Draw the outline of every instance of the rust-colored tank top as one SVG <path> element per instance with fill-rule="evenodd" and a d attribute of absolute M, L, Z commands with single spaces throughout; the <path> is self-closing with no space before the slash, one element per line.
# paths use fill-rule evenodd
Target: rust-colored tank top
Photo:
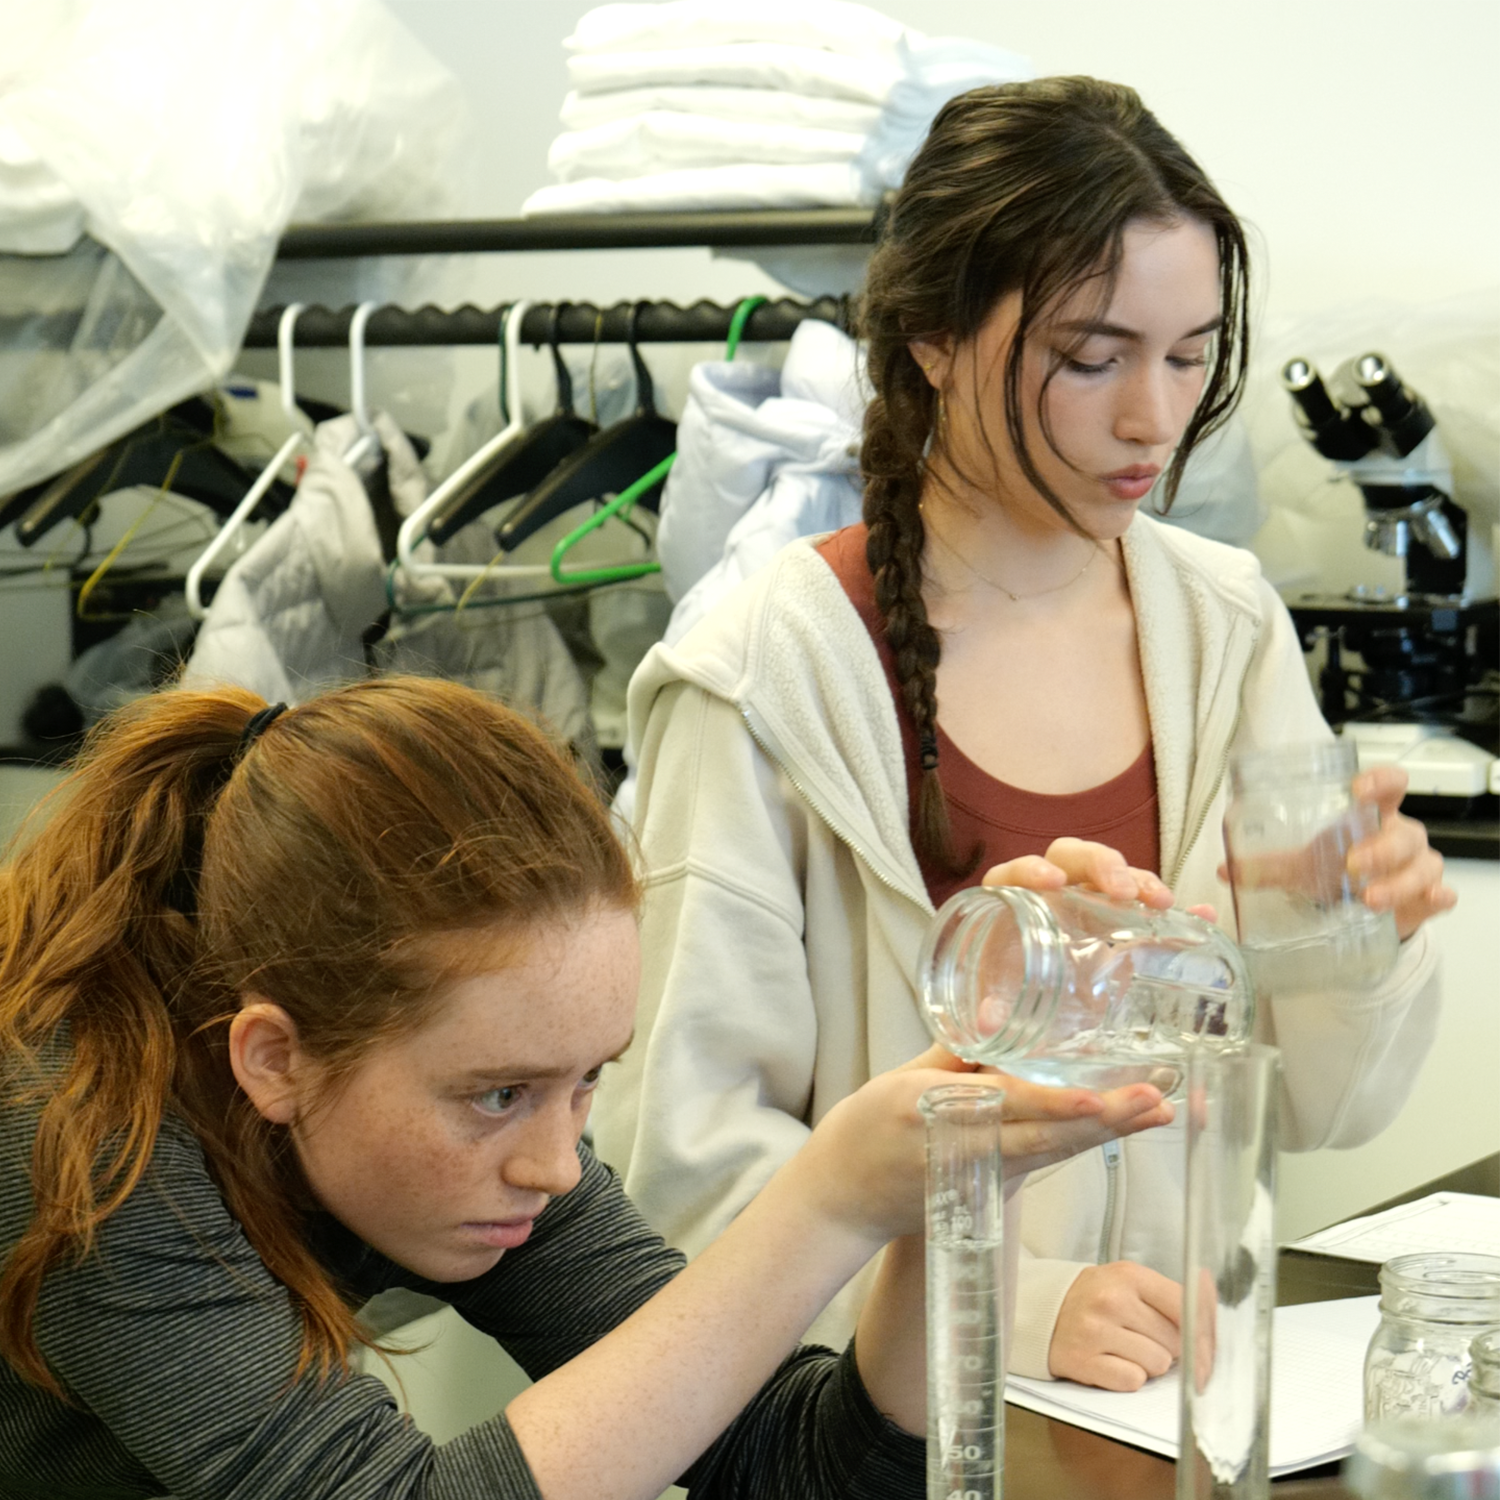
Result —
<path fill-rule="evenodd" d="M 930 898 L 937 907 L 958 890 L 978 882 L 987 868 L 1027 854 L 1042 854 L 1055 838 L 1069 836 L 1101 842 L 1120 850 L 1130 865 L 1159 873 L 1159 828 L 1154 759 L 1150 743 L 1131 767 L 1104 784 L 1070 795 L 1041 794 L 1015 787 L 994 778 L 965 756 L 938 724 L 939 776 L 948 804 L 954 848 L 962 852 L 977 847 L 983 852 L 971 875 L 953 875 L 922 862 L 922 873 Z M 840 530 L 816 547 L 835 574 L 870 634 L 892 690 L 905 753 L 910 819 L 913 832 L 920 764 L 917 734 L 897 688 L 893 656 L 883 631 L 866 556 L 867 529 L 862 523 Z"/>

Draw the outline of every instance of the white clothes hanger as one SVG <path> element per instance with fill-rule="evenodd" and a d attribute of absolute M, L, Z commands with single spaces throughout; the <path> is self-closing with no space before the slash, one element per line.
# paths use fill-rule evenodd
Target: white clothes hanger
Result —
<path fill-rule="evenodd" d="M 415 559 L 414 549 L 425 538 L 428 522 L 445 504 L 450 494 L 462 485 L 500 449 L 513 440 L 523 428 L 519 367 L 520 332 L 530 302 L 521 300 L 509 305 L 504 314 L 503 335 L 506 381 L 500 397 L 504 427 L 435 488 L 425 501 L 402 524 L 397 539 L 397 567 L 410 578 L 433 577 L 470 580 L 481 577 L 551 579 L 549 565 L 496 565 L 427 563 Z"/>
<path fill-rule="evenodd" d="M 295 429 L 253 483 L 244 497 L 189 569 L 185 581 L 185 595 L 188 612 L 193 619 L 204 620 L 208 612 L 201 598 L 202 579 L 242 528 L 297 447 L 308 442 L 300 426 L 306 419 L 296 404 L 293 376 L 293 336 L 295 323 L 305 304 L 293 303 L 284 309 L 278 327 L 278 380 L 281 405 Z"/>
<path fill-rule="evenodd" d="M 344 462 L 352 467 L 357 466 L 361 461 L 378 453 L 380 441 L 368 409 L 365 370 L 365 341 L 366 325 L 379 304 L 372 301 L 359 304 L 352 316 L 349 337 L 351 407 L 358 429 L 358 435 L 343 456 Z"/>

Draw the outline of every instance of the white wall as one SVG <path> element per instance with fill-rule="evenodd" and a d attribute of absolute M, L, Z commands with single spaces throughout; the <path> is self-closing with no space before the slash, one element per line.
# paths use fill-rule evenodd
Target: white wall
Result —
<path fill-rule="evenodd" d="M 1331 302 L 1369 296 L 1423 301 L 1497 283 L 1496 246 L 1500 241 L 1500 7 L 1491 0 L 1435 0 L 1418 8 L 1403 0 L 1260 0 L 1252 7 L 1205 0 L 1069 0 L 1064 3 L 1000 6 L 989 0 L 884 0 L 877 8 L 930 34 L 965 35 L 1022 51 L 1045 73 L 1089 73 L 1129 83 L 1198 157 L 1230 201 L 1265 237 L 1263 265 L 1273 311 L 1308 312 Z M 477 215 L 511 216 L 529 192 L 549 181 L 544 160 L 565 86 L 561 41 L 588 6 L 585 0 L 387 0 L 409 27 L 462 81 L 470 97 L 479 145 L 467 210 Z M 714 280 L 704 256 L 634 252 L 628 255 L 529 258 L 524 279 L 577 276 L 577 263 L 614 261 L 623 276 L 640 276 L 619 295 L 697 294 L 696 285 L 647 286 L 650 259 Z"/>

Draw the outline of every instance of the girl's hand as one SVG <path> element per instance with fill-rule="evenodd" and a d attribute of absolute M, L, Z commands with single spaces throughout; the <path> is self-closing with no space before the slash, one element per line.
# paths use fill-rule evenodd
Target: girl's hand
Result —
<path fill-rule="evenodd" d="M 830 1215 L 869 1238 L 873 1249 L 902 1235 L 922 1232 L 925 1186 L 925 1123 L 917 1105 L 925 1090 L 964 1078 L 1006 1090 L 1001 1148 L 1008 1180 L 1116 1138 L 1171 1121 L 1173 1110 L 1152 1085 L 1135 1085 L 1101 1094 L 1089 1090 L 1053 1088 L 976 1068 L 936 1045 L 911 1063 L 876 1077 L 835 1106 L 819 1124 L 793 1165 L 807 1176 L 807 1189 L 816 1193 Z"/>
<path fill-rule="evenodd" d="M 1393 912 L 1400 939 L 1408 938 L 1429 918 L 1454 907 L 1458 895 L 1443 883 L 1444 862 L 1442 856 L 1430 848 L 1425 825 L 1398 812 L 1409 782 L 1406 773 L 1396 766 L 1381 766 L 1359 773 L 1351 784 L 1356 800 L 1378 806 L 1381 825 L 1376 833 L 1352 846 L 1346 862 L 1350 875 L 1365 883 L 1361 898 L 1372 910 Z"/>
<path fill-rule="evenodd" d="M 1129 866 L 1121 852 L 1101 843 L 1066 837 L 1054 840 L 1043 856 L 1025 856 L 990 868 L 981 880 L 984 887 L 1013 886 L 1039 891 L 1057 890 L 1071 884 L 1085 885 L 1117 901 L 1136 901 L 1162 910 L 1173 906 L 1173 892 L 1153 872 Z M 1218 920 L 1213 906 L 1200 905 L 1188 909 L 1208 921 Z"/>

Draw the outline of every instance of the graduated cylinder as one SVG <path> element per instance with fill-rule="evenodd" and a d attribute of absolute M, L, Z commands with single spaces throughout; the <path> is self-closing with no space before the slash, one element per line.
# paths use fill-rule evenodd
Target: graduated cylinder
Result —
<path fill-rule="evenodd" d="M 928 1090 L 920 1100 L 927 1130 L 926 1287 L 928 1420 L 927 1433 L 927 1500 L 997 1500 L 1001 1493 L 1004 1442 L 1003 1409 L 1005 1371 L 1001 1127 L 1004 1096 L 1002 1090 L 969 1081 Z"/>

